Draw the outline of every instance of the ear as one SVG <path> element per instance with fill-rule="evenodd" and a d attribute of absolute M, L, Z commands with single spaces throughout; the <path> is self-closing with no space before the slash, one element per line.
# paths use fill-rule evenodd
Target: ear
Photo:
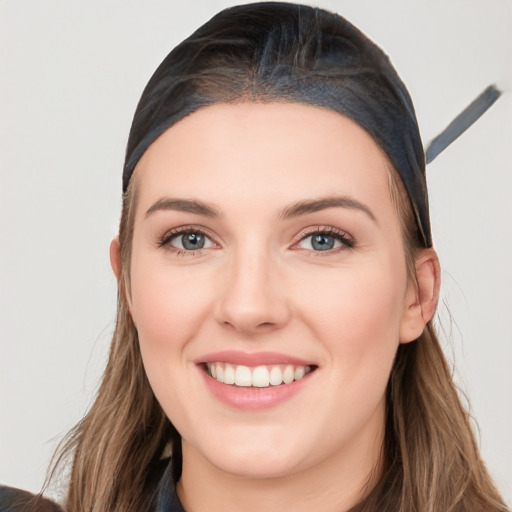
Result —
<path fill-rule="evenodd" d="M 119 235 L 116 235 L 111 242 L 110 247 L 110 260 L 112 269 L 115 275 L 119 286 L 121 277 L 121 252 L 119 239 Z"/>
<path fill-rule="evenodd" d="M 121 254 L 121 250 L 119 238 L 119 235 L 116 235 L 111 242 L 110 247 L 110 260 L 112 269 L 117 279 L 119 294 L 124 294 L 132 320 L 135 325 L 135 320 L 133 319 L 131 294 L 129 285 L 126 281 L 122 274 Z"/>
<path fill-rule="evenodd" d="M 116 235 L 111 242 L 110 247 L 110 260 L 112 269 L 116 277 L 118 285 L 119 293 L 124 293 L 126 298 L 127 304 L 131 315 L 132 313 L 132 303 L 130 291 L 129 286 L 126 282 L 122 275 L 121 252 L 120 242 L 119 239 L 119 235 Z"/>
<path fill-rule="evenodd" d="M 426 325 L 432 318 L 435 312 L 438 302 L 440 286 L 440 270 L 439 261 L 436 252 L 432 249 L 424 249 L 420 254 L 416 260 L 415 265 L 416 276 L 410 282 L 406 297 L 405 307 L 400 329 L 400 343 L 407 343 L 416 340 L 422 333 Z"/>

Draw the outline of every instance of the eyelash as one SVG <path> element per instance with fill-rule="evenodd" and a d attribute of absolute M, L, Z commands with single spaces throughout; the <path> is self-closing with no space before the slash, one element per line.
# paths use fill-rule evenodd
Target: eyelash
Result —
<path fill-rule="evenodd" d="M 306 231 L 301 234 L 297 241 L 292 244 L 292 250 L 301 250 L 297 248 L 293 248 L 306 239 L 314 235 L 323 235 L 331 237 L 340 242 L 343 246 L 336 248 L 330 249 L 323 251 L 317 251 L 310 249 L 305 249 L 308 253 L 312 253 L 316 256 L 327 256 L 337 252 L 352 248 L 356 245 L 352 236 L 341 230 L 328 226 L 320 226 Z M 192 256 L 196 255 L 203 249 L 193 250 L 183 250 L 172 246 L 170 243 L 174 238 L 188 234 L 198 234 L 203 236 L 216 244 L 211 235 L 205 230 L 197 226 L 187 226 L 172 229 L 168 231 L 158 240 L 157 245 L 160 248 L 166 248 L 174 253 L 178 256 Z"/>
<path fill-rule="evenodd" d="M 193 226 L 186 226 L 172 229 L 164 233 L 164 235 L 157 241 L 157 246 L 161 248 L 165 248 L 172 252 L 178 256 L 194 256 L 202 250 L 183 250 L 172 246 L 170 242 L 174 239 L 187 234 L 199 234 L 210 240 L 214 243 L 213 238 L 207 231 L 199 227 Z"/>
<path fill-rule="evenodd" d="M 313 235 L 323 235 L 331 237 L 342 243 L 341 247 L 331 249 L 323 251 L 317 251 L 310 249 L 302 249 L 317 257 L 328 256 L 338 252 L 353 248 L 355 247 L 355 241 L 353 237 L 344 231 L 328 226 L 320 226 L 307 230 L 301 234 L 297 241 L 293 244 L 292 248 Z M 299 248 L 294 250 L 300 250 Z"/>

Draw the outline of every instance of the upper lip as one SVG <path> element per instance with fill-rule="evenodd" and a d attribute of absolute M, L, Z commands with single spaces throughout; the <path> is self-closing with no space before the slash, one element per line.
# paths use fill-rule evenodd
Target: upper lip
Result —
<path fill-rule="evenodd" d="M 241 351 L 227 350 L 207 354 L 195 360 L 196 364 L 218 362 L 223 362 L 236 365 L 255 366 L 286 364 L 291 364 L 297 366 L 312 366 L 313 363 L 297 357 L 275 352 L 254 352 L 250 353 Z"/>

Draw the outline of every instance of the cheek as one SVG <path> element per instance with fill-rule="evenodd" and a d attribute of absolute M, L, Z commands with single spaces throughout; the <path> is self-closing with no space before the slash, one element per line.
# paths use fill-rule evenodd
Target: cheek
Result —
<path fill-rule="evenodd" d="M 324 406 L 321 421 L 325 438 L 335 439 L 342 443 L 363 431 L 363 426 L 375 425 L 372 418 L 378 423 L 382 421 L 385 392 L 398 345 L 400 321 L 404 304 L 404 292 L 406 284 L 405 273 L 393 271 L 393 266 L 381 265 L 360 266 L 356 269 L 342 268 L 328 278 L 317 275 L 314 285 L 303 286 L 304 292 L 301 296 L 303 317 L 314 337 L 321 344 L 325 357 L 324 364 L 329 377 L 323 396 Z M 331 449 L 327 439 L 325 450 Z M 318 450 L 324 444 L 320 440 Z"/>
<path fill-rule="evenodd" d="M 131 313 L 138 332 L 141 350 L 148 375 L 151 380 L 151 373 L 158 370 L 167 375 L 168 367 L 184 359 L 189 342 L 194 339 L 204 319 L 208 306 L 212 302 L 211 291 L 205 285 L 205 277 L 197 274 L 190 280 L 190 274 L 164 264 L 160 261 L 155 261 L 155 256 L 138 255 L 134 254 L 132 261 L 131 288 Z"/>
<path fill-rule="evenodd" d="M 132 260 L 131 289 L 131 310 L 133 319 L 137 329 L 140 349 L 145 370 L 152 389 L 157 399 L 175 426 L 181 431 L 187 431 L 186 425 L 191 425 L 201 412 L 190 396 L 195 384 L 194 379 L 195 372 L 190 372 L 191 364 L 191 354 L 195 345 L 195 340 L 211 304 L 212 291 L 204 286 L 207 277 L 198 275 L 191 281 L 190 274 L 156 261 L 154 256 L 140 255 L 135 254 Z"/>
<path fill-rule="evenodd" d="M 405 302 L 406 277 L 405 268 L 398 264 L 393 265 L 391 260 L 373 261 L 366 265 L 358 264 L 357 268 L 342 268 L 325 276 L 317 275 L 302 295 L 302 309 L 309 325 L 315 332 L 316 338 L 322 340 L 330 355 L 332 365 L 341 370 L 348 381 L 356 372 L 364 372 L 371 379 L 371 373 L 388 372 L 399 342 L 400 324 Z"/>

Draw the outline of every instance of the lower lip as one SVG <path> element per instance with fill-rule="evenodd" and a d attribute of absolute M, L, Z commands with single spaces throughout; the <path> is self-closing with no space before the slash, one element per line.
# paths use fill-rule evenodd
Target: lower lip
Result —
<path fill-rule="evenodd" d="M 274 407 L 286 401 L 294 396 L 301 391 L 308 382 L 314 372 L 308 373 L 301 379 L 288 384 L 284 384 L 277 386 L 271 386 L 263 388 L 251 387 L 239 387 L 222 383 L 211 377 L 201 368 L 199 368 L 207 386 L 214 396 L 222 402 L 232 407 L 245 410 L 259 410 Z"/>

